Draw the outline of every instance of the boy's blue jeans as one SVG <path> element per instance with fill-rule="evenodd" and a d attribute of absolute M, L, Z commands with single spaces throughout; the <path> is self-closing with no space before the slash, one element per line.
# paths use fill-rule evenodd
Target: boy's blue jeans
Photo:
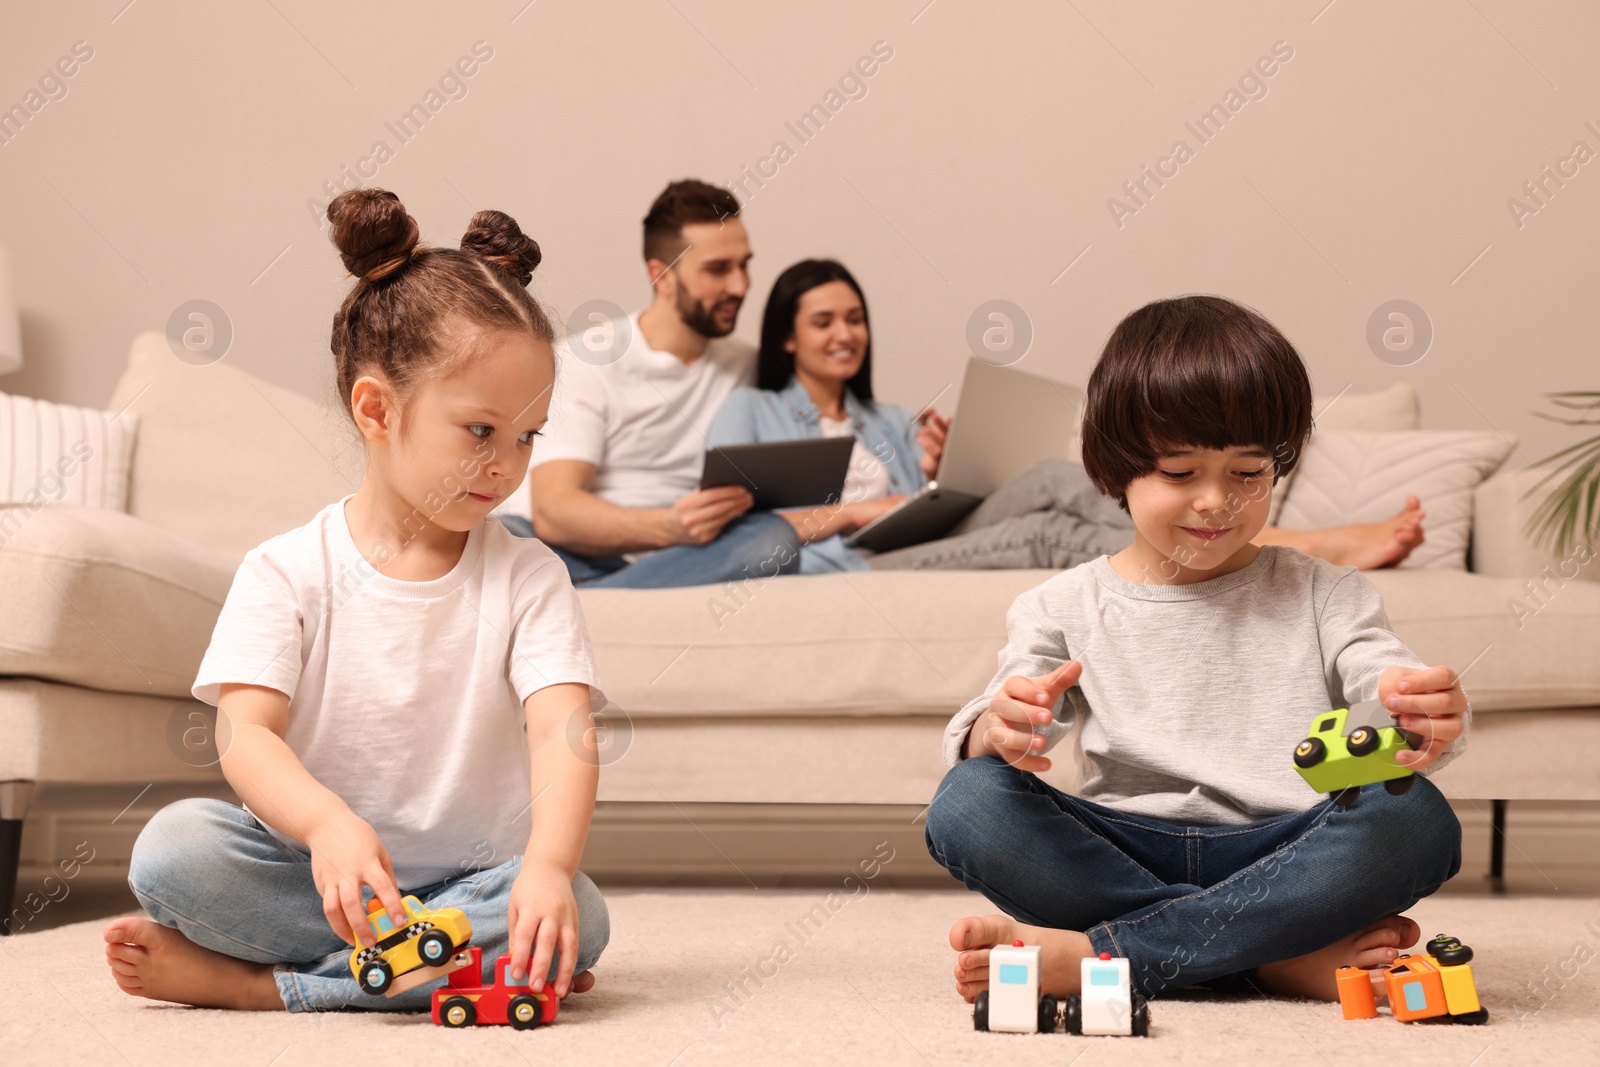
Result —
<path fill-rule="evenodd" d="M 932 856 L 958 878 L 1021 923 L 1085 932 L 1096 951 L 1129 958 L 1136 990 L 1148 996 L 1196 984 L 1232 991 L 1250 991 L 1255 967 L 1317 950 L 1431 894 L 1460 869 L 1460 825 L 1439 789 L 1419 775 L 1404 796 L 1391 796 L 1382 785 L 1367 786 L 1347 810 L 1326 800 L 1305 811 L 1243 824 L 1188 827 L 1125 814 L 1069 795 L 995 757 L 965 758 L 946 774 L 927 813 L 926 841 Z"/>
<path fill-rule="evenodd" d="M 288 1011 L 357 1009 L 427 1010 L 440 980 L 389 998 L 363 992 L 349 969 L 352 947 L 332 931 L 312 878 L 309 855 L 279 842 L 247 810 L 217 799 L 187 799 L 162 808 L 150 821 L 136 840 L 130 865 L 129 886 L 154 921 L 177 930 L 200 946 L 250 962 L 277 964 L 273 976 Z M 495 959 L 508 952 L 508 896 L 521 864 L 520 855 L 503 864 L 429 886 L 400 888 L 432 908 L 456 907 L 466 914 L 472 926 L 471 944 L 481 947 L 486 982 Z M 579 945 L 575 973 L 592 967 L 609 941 L 609 919 L 605 901 L 590 879 L 580 871 L 572 882 L 579 914 Z M 548 977 L 554 978 L 557 960 L 553 960 Z"/>

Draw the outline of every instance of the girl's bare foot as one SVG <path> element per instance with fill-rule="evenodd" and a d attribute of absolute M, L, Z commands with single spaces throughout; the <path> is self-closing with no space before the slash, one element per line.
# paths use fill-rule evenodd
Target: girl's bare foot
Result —
<path fill-rule="evenodd" d="M 1258 967 L 1258 982 L 1269 992 L 1328 1001 L 1338 1000 L 1335 972 L 1338 967 L 1348 965 L 1369 969 L 1387 966 L 1398 956 L 1400 950 L 1415 944 L 1421 936 L 1418 924 L 1404 916 L 1390 915 L 1356 933 L 1313 952 L 1291 959 Z"/>
<path fill-rule="evenodd" d="M 1080 960 L 1095 953 L 1085 933 L 1026 925 L 1003 915 L 959 919 L 950 930 L 950 944 L 958 953 L 955 971 L 958 993 L 969 1003 L 975 1000 L 979 992 L 987 988 L 989 949 L 997 945 L 1009 945 L 1016 940 L 1041 947 L 1041 992 L 1062 996 L 1079 991 L 1081 974 Z"/>
<path fill-rule="evenodd" d="M 114 919 L 104 930 L 107 959 L 119 988 L 131 995 L 198 1006 L 252 1010 L 285 1010 L 270 965 L 249 963 L 200 947 L 180 933 L 144 917 Z"/>
<path fill-rule="evenodd" d="M 1292 530 L 1279 527 L 1266 527 L 1256 539 L 1256 543 L 1284 545 L 1339 565 L 1347 565 L 1369 570 L 1396 566 L 1426 540 L 1421 523 L 1426 516 L 1415 495 L 1407 497 L 1406 506 L 1388 520 L 1367 524 L 1353 524 L 1313 530 Z"/>

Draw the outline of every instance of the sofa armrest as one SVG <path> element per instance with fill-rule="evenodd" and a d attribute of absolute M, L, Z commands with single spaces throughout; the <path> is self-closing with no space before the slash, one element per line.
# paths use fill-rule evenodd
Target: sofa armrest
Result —
<path fill-rule="evenodd" d="M 1566 580 L 1577 577 L 1600 582 L 1600 565 L 1593 565 L 1596 549 L 1591 539 L 1580 537 L 1578 543 L 1559 556 L 1550 548 L 1534 542 L 1526 532 L 1531 517 L 1559 482 L 1537 466 L 1502 472 L 1482 482 L 1474 492 L 1472 539 L 1469 567 L 1473 572 L 1490 577 L 1533 578 L 1547 565 Z"/>
<path fill-rule="evenodd" d="M 0 509 L 0 587 L 6 590 L 5 611 L 0 612 L 0 676 L 31 677 L 107 691 L 186 699 L 236 570 L 236 560 L 122 512 L 51 503 L 36 511 L 23 507 Z"/>

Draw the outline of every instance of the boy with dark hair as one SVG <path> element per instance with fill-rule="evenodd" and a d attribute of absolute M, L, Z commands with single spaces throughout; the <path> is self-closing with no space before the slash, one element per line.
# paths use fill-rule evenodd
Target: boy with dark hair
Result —
<path fill-rule="evenodd" d="M 1259 314 L 1219 297 L 1189 297 L 1152 303 L 1126 317 L 1109 339 L 1087 387 L 1082 459 L 1095 484 L 1128 511 L 1137 532 L 1130 547 L 1062 573 L 1019 597 L 1008 614 L 1008 638 L 995 678 L 948 724 L 943 751 L 949 770 L 927 813 L 927 847 L 941 864 L 1008 914 L 962 919 L 950 930 L 959 992 L 970 1001 L 988 984 L 988 948 L 1017 939 L 1043 946 L 1043 992 L 1077 993 L 1080 959 L 1103 951 L 1130 959 L 1136 990 L 1146 995 L 1194 984 L 1335 999 L 1336 966 L 1380 967 L 1418 938 L 1417 924 L 1399 914 L 1454 876 L 1460 865 L 1460 827 L 1440 791 L 1421 776 L 1403 796 L 1369 785 L 1348 808 L 1317 797 L 1297 775 L 1289 756 L 1318 712 L 1376 698 L 1423 742 L 1397 759 L 1416 772 L 1441 765 L 1462 750 L 1470 709 L 1453 669 L 1422 664 L 1390 629 L 1379 595 L 1361 573 L 1281 546 L 1251 544 L 1265 523 L 1272 482 L 1292 470 L 1311 428 L 1311 388 L 1294 346 Z M 1047 751 L 1076 726 L 1080 795 L 1061 793 L 1032 774 L 1050 767 Z"/>

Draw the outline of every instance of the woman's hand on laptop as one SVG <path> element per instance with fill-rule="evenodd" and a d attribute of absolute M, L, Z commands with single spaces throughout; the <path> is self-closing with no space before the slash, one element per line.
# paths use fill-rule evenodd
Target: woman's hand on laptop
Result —
<path fill-rule="evenodd" d="M 1397 717 L 1397 726 L 1424 739 L 1415 751 L 1400 750 L 1395 756 L 1396 763 L 1413 770 L 1421 770 L 1434 762 L 1464 731 L 1464 717 L 1468 702 L 1459 684 L 1459 677 L 1452 668 L 1440 665 L 1421 670 L 1407 667 L 1391 667 L 1380 678 L 1378 696 L 1385 708 Z"/>
<path fill-rule="evenodd" d="M 940 415 L 930 407 L 917 418 L 920 428 L 917 435 L 917 441 L 922 451 L 920 463 L 923 473 L 930 481 L 936 478 L 952 419 Z"/>
<path fill-rule="evenodd" d="M 994 755 L 1023 771 L 1045 771 L 1051 766 L 1050 760 L 1038 751 L 1044 747 L 1045 737 L 1034 732 L 1034 726 L 1044 726 L 1052 721 L 1054 705 L 1066 691 L 1077 684 L 1082 672 L 1082 664 L 1074 659 L 1042 677 L 1032 678 L 1015 675 L 1008 678 L 992 699 L 988 710 L 969 732 L 966 755 L 970 757 Z"/>
<path fill-rule="evenodd" d="M 753 496 L 744 486 L 729 485 L 705 489 L 696 489 L 680 497 L 667 511 L 674 543 L 704 545 L 716 539 L 727 524 L 753 506 Z"/>

